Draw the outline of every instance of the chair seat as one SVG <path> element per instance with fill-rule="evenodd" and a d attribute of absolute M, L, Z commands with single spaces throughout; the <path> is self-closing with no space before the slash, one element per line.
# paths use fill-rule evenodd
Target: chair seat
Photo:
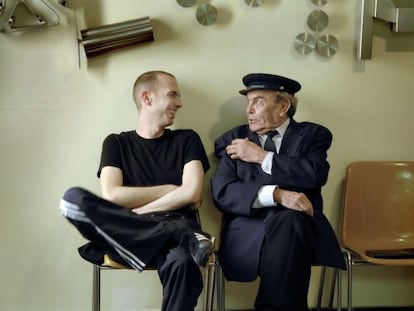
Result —
<path fill-rule="evenodd" d="M 103 263 L 100 265 L 102 268 L 121 269 L 132 269 L 131 267 L 124 265 L 114 260 L 107 254 L 105 254 L 103 259 Z M 207 265 L 212 265 L 212 264 L 216 263 L 216 255 L 214 252 L 210 257 L 208 262 Z M 156 269 L 155 267 L 151 266 L 147 267 L 146 266 L 146 270 L 151 270 Z"/>
<path fill-rule="evenodd" d="M 109 255 L 105 254 L 104 257 L 103 262 L 101 266 L 102 267 L 116 269 L 132 269 L 131 267 L 123 265 L 118 262 L 117 262 L 111 258 L 110 257 Z"/>

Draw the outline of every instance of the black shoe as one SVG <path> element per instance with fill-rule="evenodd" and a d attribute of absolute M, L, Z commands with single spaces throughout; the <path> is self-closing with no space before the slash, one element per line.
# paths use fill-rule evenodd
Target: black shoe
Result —
<path fill-rule="evenodd" d="M 214 244 L 215 238 L 211 237 L 204 233 L 196 232 L 190 234 L 188 244 L 189 253 L 190 253 L 193 259 L 198 266 L 205 267 L 214 251 Z"/>

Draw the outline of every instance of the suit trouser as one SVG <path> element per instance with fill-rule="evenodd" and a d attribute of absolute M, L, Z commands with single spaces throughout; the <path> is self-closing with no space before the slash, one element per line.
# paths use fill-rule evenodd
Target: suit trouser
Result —
<path fill-rule="evenodd" d="M 307 297 L 310 277 L 313 247 L 314 247 L 314 226 L 313 219 L 305 213 L 288 209 L 279 209 L 270 214 L 266 221 L 265 238 L 261 253 L 259 272 L 260 278 L 260 283 L 255 305 L 256 309 L 262 311 L 301 311 L 308 310 Z"/>
<path fill-rule="evenodd" d="M 66 191 L 60 205 L 61 212 L 77 229 L 85 237 L 115 260 L 129 265 L 140 272 L 149 264 L 156 266 L 163 286 L 163 311 L 189 311 L 194 309 L 202 289 L 202 280 L 201 273 L 188 251 L 183 247 L 185 238 L 188 232 L 199 231 L 199 226 L 193 219 L 193 215 L 173 212 L 169 213 L 161 213 L 146 215 L 139 215 L 124 207 L 115 204 L 97 196 L 86 190 L 75 187 Z"/>

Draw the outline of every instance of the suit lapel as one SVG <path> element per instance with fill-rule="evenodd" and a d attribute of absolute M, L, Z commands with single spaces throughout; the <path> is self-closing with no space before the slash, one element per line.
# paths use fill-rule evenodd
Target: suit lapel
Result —
<path fill-rule="evenodd" d="M 260 143 L 259 139 L 258 134 L 254 133 L 248 129 L 248 139 L 253 142 L 259 145 L 260 145 Z"/>
<path fill-rule="evenodd" d="M 294 156 L 304 136 L 304 132 L 302 128 L 292 119 L 291 119 L 290 123 L 284 135 L 279 152 L 279 154 L 282 154 L 290 156 Z"/>
<path fill-rule="evenodd" d="M 292 119 L 291 119 L 290 123 L 285 133 L 280 147 L 279 154 L 284 154 L 290 156 L 295 155 L 298 147 L 299 147 L 304 136 L 304 131 L 302 127 L 300 127 L 298 123 Z M 258 134 L 251 132 L 249 128 L 247 128 L 247 135 L 249 140 L 259 145 L 260 145 Z"/>

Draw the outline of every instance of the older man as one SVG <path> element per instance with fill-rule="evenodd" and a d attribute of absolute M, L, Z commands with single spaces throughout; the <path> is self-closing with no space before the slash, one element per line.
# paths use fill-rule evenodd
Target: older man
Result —
<path fill-rule="evenodd" d="M 269 74 L 248 74 L 243 79 L 246 88 L 239 92 L 247 97 L 246 115 L 248 124 L 233 128 L 217 139 L 215 143 L 215 154 L 220 160 L 217 170 L 212 179 L 212 193 L 216 207 L 223 212 L 222 240 L 219 253 L 226 279 L 236 281 L 253 281 L 260 275 L 260 284 L 255 303 L 256 310 L 265 311 L 297 311 L 308 310 L 307 297 L 312 263 L 344 268 L 344 262 L 334 233 L 322 210 L 321 188 L 327 181 L 330 166 L 327 160 L 327 151 L 331 145 L 332 135 L 328 129 L 318 124 L 307 122 L 298 123 L 293 118 L 297 103 L 295 95 L 302 87 L 297 81 L 281 76 Z"/>

